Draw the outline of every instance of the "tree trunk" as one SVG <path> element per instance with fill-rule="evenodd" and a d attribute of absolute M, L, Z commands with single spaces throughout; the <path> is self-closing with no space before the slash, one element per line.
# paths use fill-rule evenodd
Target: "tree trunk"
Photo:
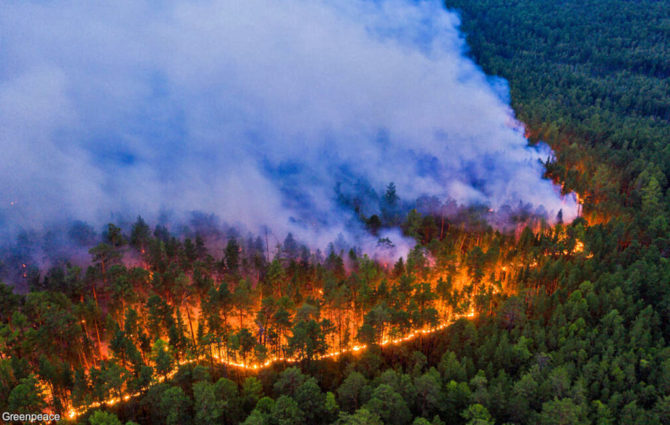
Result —
<path fill-rule="evenodd" d="M 101 340 L 97 320 L 94 320 L 94 323 L 96 332 L 98 348 L 98 354 L 100 359 L 102 359 L 101 342 Z"/>
<path fill-rule="evenodd" d="M 195 338 L 195 334 L 193 330 L 193 327 L 190 313 L 190 309 L 188 305 L 186 305 L 187 321 L 188 319 L 190 331 L 192 338 L 194 348 L 198 347 L 197 346 L 196 340 Z"/>

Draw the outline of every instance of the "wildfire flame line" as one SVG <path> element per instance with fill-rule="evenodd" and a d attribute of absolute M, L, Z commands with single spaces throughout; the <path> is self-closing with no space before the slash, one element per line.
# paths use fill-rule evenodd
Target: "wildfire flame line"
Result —
<path fill-rule="evenodd" d="M 395 345 L 410 341 L 418 336 L 431 334 L 444 329 L 455 321 L 460 318 L 473 318 L 477 314 L 471 309 L 467 314 L 459 315 L 454 319 L 431 328 L 414 330 L 402 337 L 396 338 L 385 338 L 379 344 L 380 346 Z M 216 354 L 211 357 L 217 360 L 219 364 L 223 364 L 241 369 L 257 371 L 269 367 L 275 363 L 279 362 L 288 363 L 297 363 L 303 359 L 296 357 L 287 358 L 279 357 L 274 357 L 262 363 L 255 363 L 249 364 L 239 363 L 219 358 Z M 122 401 L 128 401 L 141 395 L 149 386 L 138 391 L 118 397 L 113 397 L 103 401 L 91 403 L 85 409 L 76 409 L 72 408 L 68 411 L 67 415 L 69 419 L 74 419 L 91 409 L 100 407 L 104 405 L 108 406 L 112 406 Z M 314 357 L 314 360 L 319 360 L 331 358 L 335 358 L 346 353 L 353 352 L 359 352 L 368 348 L 368 344 L 360 344 L 342 350 L 334 351 Z M 207 356 L 201 356 L 195 359 L 192 359 L 179 362 L 177 366 L 164 377 L 159 377 L 156 381 L 157 384 L 173 377 L 178 371 L 181 366 L 199 361 L 207 360 Z"/>
<path fill-rule="evenodd" d="M 179 362 L 177 366 L 164 377 L 158 377 L 155 382 L 133 393 L 127 394 L 120 397 L 113 397 L 103 401 L 89 404 L 86 408 L 80 409 L 70 408 L 67 414 L 68 418 L 74 419 L 91 409 L 100 407 L 104 405 L 110 406 L 118 403 L 121 401 L 128 401 L 139 396 L 152 385 L 162 382 L 173 377 L 178 371 L 180 366 L 197 362 L 208 360 L 208 357 L 203 355 L 197 358 Z M 445 322 L 435 327 L 424 329 L 419 329 L 413 330 L 406 335 L 398 338 L 384 338 L 379 343 L 380 346 L 397 345 L 411 340 L 421 335 L 427 335 L 444 329 L 458 319 L 463 318 L 472 318 L 476 316 L 475 312 L 471 309 L 468 313 L 454 316 L 454 319 Z M 211 356 L 220 364 L 247 370 L 256 371 L 269 367 L 275 363 L 279 362 L 288 363 L 297 363 L 303 359 L 296 357 L 287 358 L 281 357 L 273 357 L 262 363 L 252 363 L 250 364 L 240 363 L 221 358 L 217 355 Z M 355 345 L 345 349 L 333 351 L 314 357 L 314 360 L 318 360 L 331 358 L 335 358 L 346 353 L 355 352 L 359 352 L 368 348 L 367 344 Z M 571 252 L 565 251 L 564 254 L 577 254 L 584 253 L 584 243 L 578 239 L 575 245 Z M 506 273 L 508 267 L 504 266 L 500 269 Z M 537 260 L 530 264 L 533 267 L 537 266 Z M 594 255 L 590 253 L 585 258 L 590 258 Z"/>

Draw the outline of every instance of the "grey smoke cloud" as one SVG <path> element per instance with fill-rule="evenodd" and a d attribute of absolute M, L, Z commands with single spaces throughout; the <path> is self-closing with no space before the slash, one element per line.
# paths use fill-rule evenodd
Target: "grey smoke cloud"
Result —
<path fill-rule="evenodd" d="M 438 1 L 302 0 L 189 1 L 185 2 L 120 1 L 109 3 L 66 1 L 55 2 L 3 2 L 0 11 L 0 225 L 38 226 L 58 219 L 77 218 L 101 224 L 116 212 L 155 218 L 163 209 L 185 214 L 193 210 L 212 212 L 228 222 L 240 223 L 252 230 L 266 224 L 279 235 L 291 231 L 300 238 L 322 247 L 351 228 L 351 220 L 337 207 L 334 187 L 339 183 L 362 181 L 379 191 L 392 180 L 405 201 L 427 194 L 464 203 L 483 203 L 495 209 L 521 202 L 543 207 L 551 218 L 562 208 L 566 221 L 577 215 L 574 198 L 562 199 L 557 188 L 543 178 L 540 160 L 550 154 L 527 146 L 523 131 L 500 92 L 501 80 L 491 80 L 464 55 L 465 43 L 458 31 L 459 17 L 443 9 Z"/>

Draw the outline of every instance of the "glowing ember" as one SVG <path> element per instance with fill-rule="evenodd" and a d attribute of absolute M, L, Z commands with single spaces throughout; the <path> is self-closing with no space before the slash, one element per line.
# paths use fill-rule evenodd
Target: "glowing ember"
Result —
<path fill-rule="evenodd" d="M 296 357 L 290 358 L 274 357 L 262 363 L 243 364 L 221 359 L 216 354 L 211 357 L 217 359 L 218 363 L 237 368 L 257 371 L 268 367 L 277 362 L 296 363 L 302 359 Z M 126 394 L 120 398 L 114 397 L 104 401 L 91 403 L 87 408 L 76 410 L 78 409 L 71 408 L 66 415 L 73 420 L 90 409 L 100 407 L 104 405 L 112 406 L 122 401 L 128 401 L 133 398 L 140 396 L 148 387 L 146 387 L 134 393 Z M 380 346 L 395 345 L 409 341 L 415 338 L 419 335 L 427 335 L 445 329 L 450 323 L 444 323 L 432 328 L 414 330 L 402 337 L 393 339 L 387 338 L 382 340 L 379 344 Z M 364 350 L 368 348 L 367 344 L 353 346 L 350 348 L 331 352 L 315 357 L 315 360 L 319 360 L 331 358 L 335 358 L 345 353 L 350 352 L 356 353 Z M 206 360 L 206 356 L 202 356 L 197 359 L 187 360 L 179 362 L 179 366 L 193 363 L 199 360 L 201 361 Z M 460 319 L 461 317 L 474 318 L 476 314 L 473 308 L 467 314 L 455 317 Z M 167 374 L 168 379 L 173 377 L 177 373 L 178 367 Z M 162 376 L 157 379 L 159 383 L 165 380 Z"/>

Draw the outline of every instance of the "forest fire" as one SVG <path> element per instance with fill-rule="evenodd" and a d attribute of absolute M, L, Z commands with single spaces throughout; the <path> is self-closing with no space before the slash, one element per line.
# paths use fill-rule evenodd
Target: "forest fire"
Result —
<path fill-rule="evenodd" d="M 269 359 L 262 363 L 256 363 L 246 364 L 222 359 L 217 355 L 212 355 L 217 363 L 232 367 L 243 369 L 250 371 L 257 371 L 261 369 L 269 367 L 276 363 L 288 363 L 288 364 L 300 362 L 302 359 L 296 357 L 288 358 L 277 357 Z M 121 396 L 112 397 L 102 401 L 92 403 L 85 408 L 81 409 L 69 408 L 67 411 L 67 418 L 73 420 L 92 409 L 105 406 L 114 406 L 122 401 L 126 402 L 134 398 L 141 396 L 146 389 Z M 399 338 L 389 339 L 384 339 L 377 344 L 382 347 L 392 345 L 398 345 L 412 340 L 420 336 L 428 335 L 446 329 L 451 322 L 449 323 L 444 323 L 432 328 L 415 330 L 404 336 Z M 333 351 L 317 356 L 313 360 L 331 359 L 350 352 L 357 353 L 365 350 L 369 347 L 366 343 L 359 345 L 355 345 L 349 348 L 338 351 Z M 158 378 L 156 382 L 162 382 L 173 377 L 178 371 L 180 366 L 206 360 L 205 356 L 200 358 L 181 362 L 178 366 L 163 377 Z M 461 317 L 472 319 L 477 315 L 474 310 L 470 310 L 467 314 L 462 315 Z"/>
<path fill-rule="evenodd" d="M 300 0 L 205 1 L 201 2 L 121 2 L 112 9 L 103 2 L 4 2 L 0 14 L 0 165 L 0 411 L 4 422 L 41 412 L 81 425 L 182 425 L 505 424 L 670 423 L 670 148 L 668 2 L 602 0 L 581 8 L 580 2 L 389 0 L 306 1 Z"/>
<path fill-rule="evenodd" d="M 154 234 L 140 218 L 127 233 L 110 223 L 102 243 L 90 249 L 92 260 L 85 273 L 78 267 L 55 268 L 42 275 L 29 275 L 30 262 L 20 263 L 29 285 L 62 287 L 64 296 L 33 290 L 27 299 L 25 311 L 32 322 L 41 324 L 52 338 L 47 351 L 27 356 L 26 360 L 38 370 L 48 361 L 51 369 L 70 368 L 74 381 L 68 388 L 46 375 L 38 375 L 48 404 L 56 411 L 64 405 L 68 416 L 75 418 L 90 409 L 117 404 L 142 395 L 154 384 L 171 379 L 182 364 L 219 364 L 255 372 L 277 363 L 293 364 L 308 360 L 335 358 L 345 353 L 360 353 L 372 345 L 382 347 L 396 345 L 442 330 L 459 318 L 489 317 L 493 310 L 525 285 L 529 276 L 543 274 L 546 262 L 555 257 L 588 256 L 586 245 L 563 225 L 526 227 L 513 233 L 503 233 L 490 228 L 474 229 L 449 223 L 438 233 L 434 217 L 414 216 L 411 237 L 431 243 L 420 244 L 394 263 L 375 260 L 354 250 L 331 250 L 325 258 L 299 244 L 290 235 L 269 254 L 262 238 L 226 238 L 222 249 L 211 250 L 199 235 L 196 239 L 172 237 L 158 227 Z M 14 334 L 21 335 L 32 332 L 19 318 L 8 324 Z M 10 343 L 9 350 L 22 350 L 17 340 Z M 223 252 L 217 259 L 212 252 Z"/>
<path fill-rule="evenodd" d="M 298 363 L 307 358 L 314 360 L 335 358 L 345 353 L 360 353 L 372 344 L 382 347 L 400 344 L 444 329 L 459 318 L 473 319 L 480 313 L 486 313 L 496 298 L 513 294 L 516 290 L 513 284 L 517 272 L 525 267 L 537 268 L 543 260 L 539 257 L 504 263 L 500 257 L 487 268 L 493 273 L 487 278 L 486 258 L 496 245 L 498 250 L 503 245 L 477 237 L 479 244 L 466 251 L 461 260 L 438 273 L 436 268 L 443 260 L 438 256 L 430 261 L 432 265 L 427 274 L 419 268 L 412 272 L 413 280 L 431 282 L 423 286 L 419 283 L 410 284 L 410 292 L 417 301 L 416 319 L 410 323 L 421 323 L 422 314 L 425 318 L 422 326 L 407 330 L 397 336 L 399 328 L 394 329 L 391 322 L 384 322 L 384 312 L 375 308 L 359 313 L 354 304 L 345 304 L 340 310 L 330 303 L 333 295 L 328 286 L 309 284 L 317 298 L 306 298 L 318 306 L 320 321 L 316 320 L 314 306 L 306 303 L 292 313 L 294 325 L 291 337 L 285 330 L 269 339 L 267 329 L 273 328 L 258 317 L 267 317 L 268 299 L 272 299 L 272 293 L 266 293 L 255 317 L 248 311 L 234 308 L 230 311 L 213 309 L 210 299 L 219 291 L 228 291 L 231 300 L 242 295 L 241 291 L 263 291 L 263 281 L 247 287 L 236 285 L 231 291 L 221 288 L 202 296 L 200 307 L 184 305 L 174 310 L 178 324 L 183 316 L 199 318 L 184 326 L 183 338 L 195 346 L 203 337 L 195 338 L 193 328 L 200 335 L 203 328 L 213 330 L 216 317 L 227 323 L 236 316 L 237 332 L 231 329 L 222 343 L 227 347 L 222 355 L 219 343 L 202 346 L 199 356 L 180 360 L 174 366 L 155 377 L 152 382 L 161 382 L 174 376 L 181 365 L 193 363 L 214 363 L 255 372 L 277 363 Z M 407 264 L 400 262 L 390 270 L 362 257 L 352 271 L 353 275 L 370 273 L 375 270 L 373 289 L 383 295 L 391 288 L 401 288 L 408 275 L 394 276 L 401 267 L 413 266 L 411 254 Z M 107 398 L 68 409 L 68 417 L 76 418 L 88 410 L 103 406 L 110 406 L 142 395 L 151 383 L 139 390 L 114 395 Z M 323 329 L 334 327 L 334 331 L 312 336 L 312 340 L 299 341 L 300 327 L 306 323 L 318 324 Z M 136 327 L 135 323 L 151 323 L 152 307 L 137 306 L 143 313 L 134 319 L 126 311 L 125 327 Z M 263 343 L 270 355 L 257 357 L 249 362 L 246 353 L 260 348 Z M 109 345 L 105 343 L 105 351 L 110 350 L 111 358 L 121 362 L 124 354 Z M 582 254 L 585 249 L 583 241 L 575 240 L 571 255 Z M 536 245 L 545 237 L 552 239 L 556 236 L 546 232 L 532 237 Z M 228 251 L 245 256 L 247 251 L 236 245 Z M 155 346 L 151 356 L 157 368 L 161 364 Z M 342 336 L 357 331 L 357 344 Z M 256 337 L 247 331 L 248 327 L 260 326 Z M 152 282 L 157 272 L 148 261 Z M 301 344 L 316 344 L 318 348 L 311 350 Z M 177 356 L 177 347 L 169 347 L 170 352 Z M 281 316 L 280 310 L 275 308 L 273 317 Z M 467 238 L 455 246 L 467 245 Z M 281 289 L 285 283 L 277 281 L 277 288 Z M 243 304 L 240 308 L 249 309 L 249 305 Z M 473 287 L 473 281 L 480 284 Z M 517 243 L 523 242 L 524 235 Z M 129 335 L 131 341 L 136 337 Z"/>

